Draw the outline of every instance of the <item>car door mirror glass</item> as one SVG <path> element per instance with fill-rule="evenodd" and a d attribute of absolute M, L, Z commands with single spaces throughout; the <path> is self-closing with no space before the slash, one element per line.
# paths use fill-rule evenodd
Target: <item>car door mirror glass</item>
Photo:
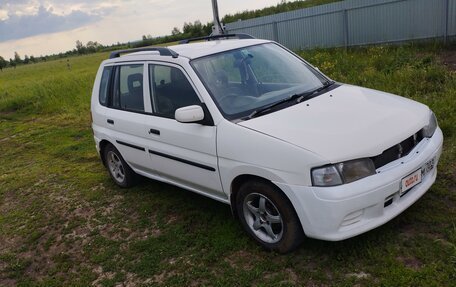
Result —
<path fill-rule="evenodd" d="M 204 112 L 201 106 L 195 105 L 190 105 L 192 106 L 188 106 L 180 108 L 175 111 L 175 118 L 178 122 L 185 123 L 193 123 L 201 121 L 204 119 Z"/>

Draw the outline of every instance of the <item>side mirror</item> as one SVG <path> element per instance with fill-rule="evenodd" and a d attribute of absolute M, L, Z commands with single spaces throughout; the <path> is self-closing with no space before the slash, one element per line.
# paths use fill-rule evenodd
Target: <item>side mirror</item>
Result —
<path fill-rule="evenodd" d="M 193 106 L 188 106 L 180 108 L 175 111 L 175 118 L 178 122 L 185 123 L 193 123 L 201 121 L 204 119 L 204 112 L 201 106 L 195 105 L 191 105 Z"/>

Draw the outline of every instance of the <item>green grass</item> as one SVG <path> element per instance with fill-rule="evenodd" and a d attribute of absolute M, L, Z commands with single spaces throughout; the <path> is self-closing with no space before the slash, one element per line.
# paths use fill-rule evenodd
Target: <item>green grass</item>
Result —
<path fill-rule="evenodd" d="M 121 282 L 135 286 L 184 286 L 189 285 L 238 286 L 254 285 L 305 286 L 455 286 L 456 274 L 456 73 L 443 64 L 445 54 L 456 54 L 454 46 L 429 45 L 377 46 L 347 50 L 339 49 L 305 51 L 300 54 L 335 80 L 390 92 L 414 99 L 429 105 L 436 113 L 445 135 L 444 151 L 441 160 L 437 182 L 428 193 L 413 206 L 391 222 L 366 234 L 341 242 L 327 242 L 309 239 L 296 252 L 286 255 L 265 252 L 246 236 L 238 223 L 233 220 L 228 206 L 169 185 L 145 179 L 135 188 L 125 190 L 114 186 L 96 154 L 90 126 L 90 97 L 93 81 L 99 64 L 108 54 L 97 54 L 69 59 L 70 70 L 65 60 L 23 66 L 0 71 L 0 286 L 39 286 L 86 285 L 113 286 Z"/>

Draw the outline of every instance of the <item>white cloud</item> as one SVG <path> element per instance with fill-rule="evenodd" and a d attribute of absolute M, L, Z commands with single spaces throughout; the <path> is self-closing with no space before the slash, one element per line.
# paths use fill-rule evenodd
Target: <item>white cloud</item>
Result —
<path fill-rule="evenodd" d="M 0 21 L 4 21 L 4 20 L 8 19 L 8 11 L 6 10 L 1 10 L 0 8 Z"/>
<path fill-rule="evenodd" d="M 9 15 L 8 19 L 0 21 L 0 42 L 15 39 L 20 39 L 41 34 L 44 34 L 69 30 L 92 23 L 96 21 L 100 20 L 99 15 L 93 14 L 88 14 L 77 10 L 65 15 L 60 15 L 54 14 L 52 8 L 47 9 L 42 6 L 40 6 L 36 14 L 24 15 Z"/>
<path fill-rule="evenodd" d="M 40 7 L 44 7 L 48 10 L 55 14 L 60 15 L 68 14 L 74 11 L 81 11 L 89 14 L 101 8 L 110 8 L 118 6 L 123 0 L 0 0 L 0 9 L 5 10 L 10 14 L 20 16 L 32 15 L 37 14 Z"/>

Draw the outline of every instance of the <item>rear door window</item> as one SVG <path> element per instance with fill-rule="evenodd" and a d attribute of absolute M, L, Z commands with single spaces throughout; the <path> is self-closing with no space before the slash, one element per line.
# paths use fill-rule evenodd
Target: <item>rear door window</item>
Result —
<path fill-rule="evenodd" d="M 132 65 L 126 65 L 118 66 L 116 70 L 114 82 L 112 107 L 129 111 L 144 112 L 143 83 L 143 64 L 134 64 Z"/>

